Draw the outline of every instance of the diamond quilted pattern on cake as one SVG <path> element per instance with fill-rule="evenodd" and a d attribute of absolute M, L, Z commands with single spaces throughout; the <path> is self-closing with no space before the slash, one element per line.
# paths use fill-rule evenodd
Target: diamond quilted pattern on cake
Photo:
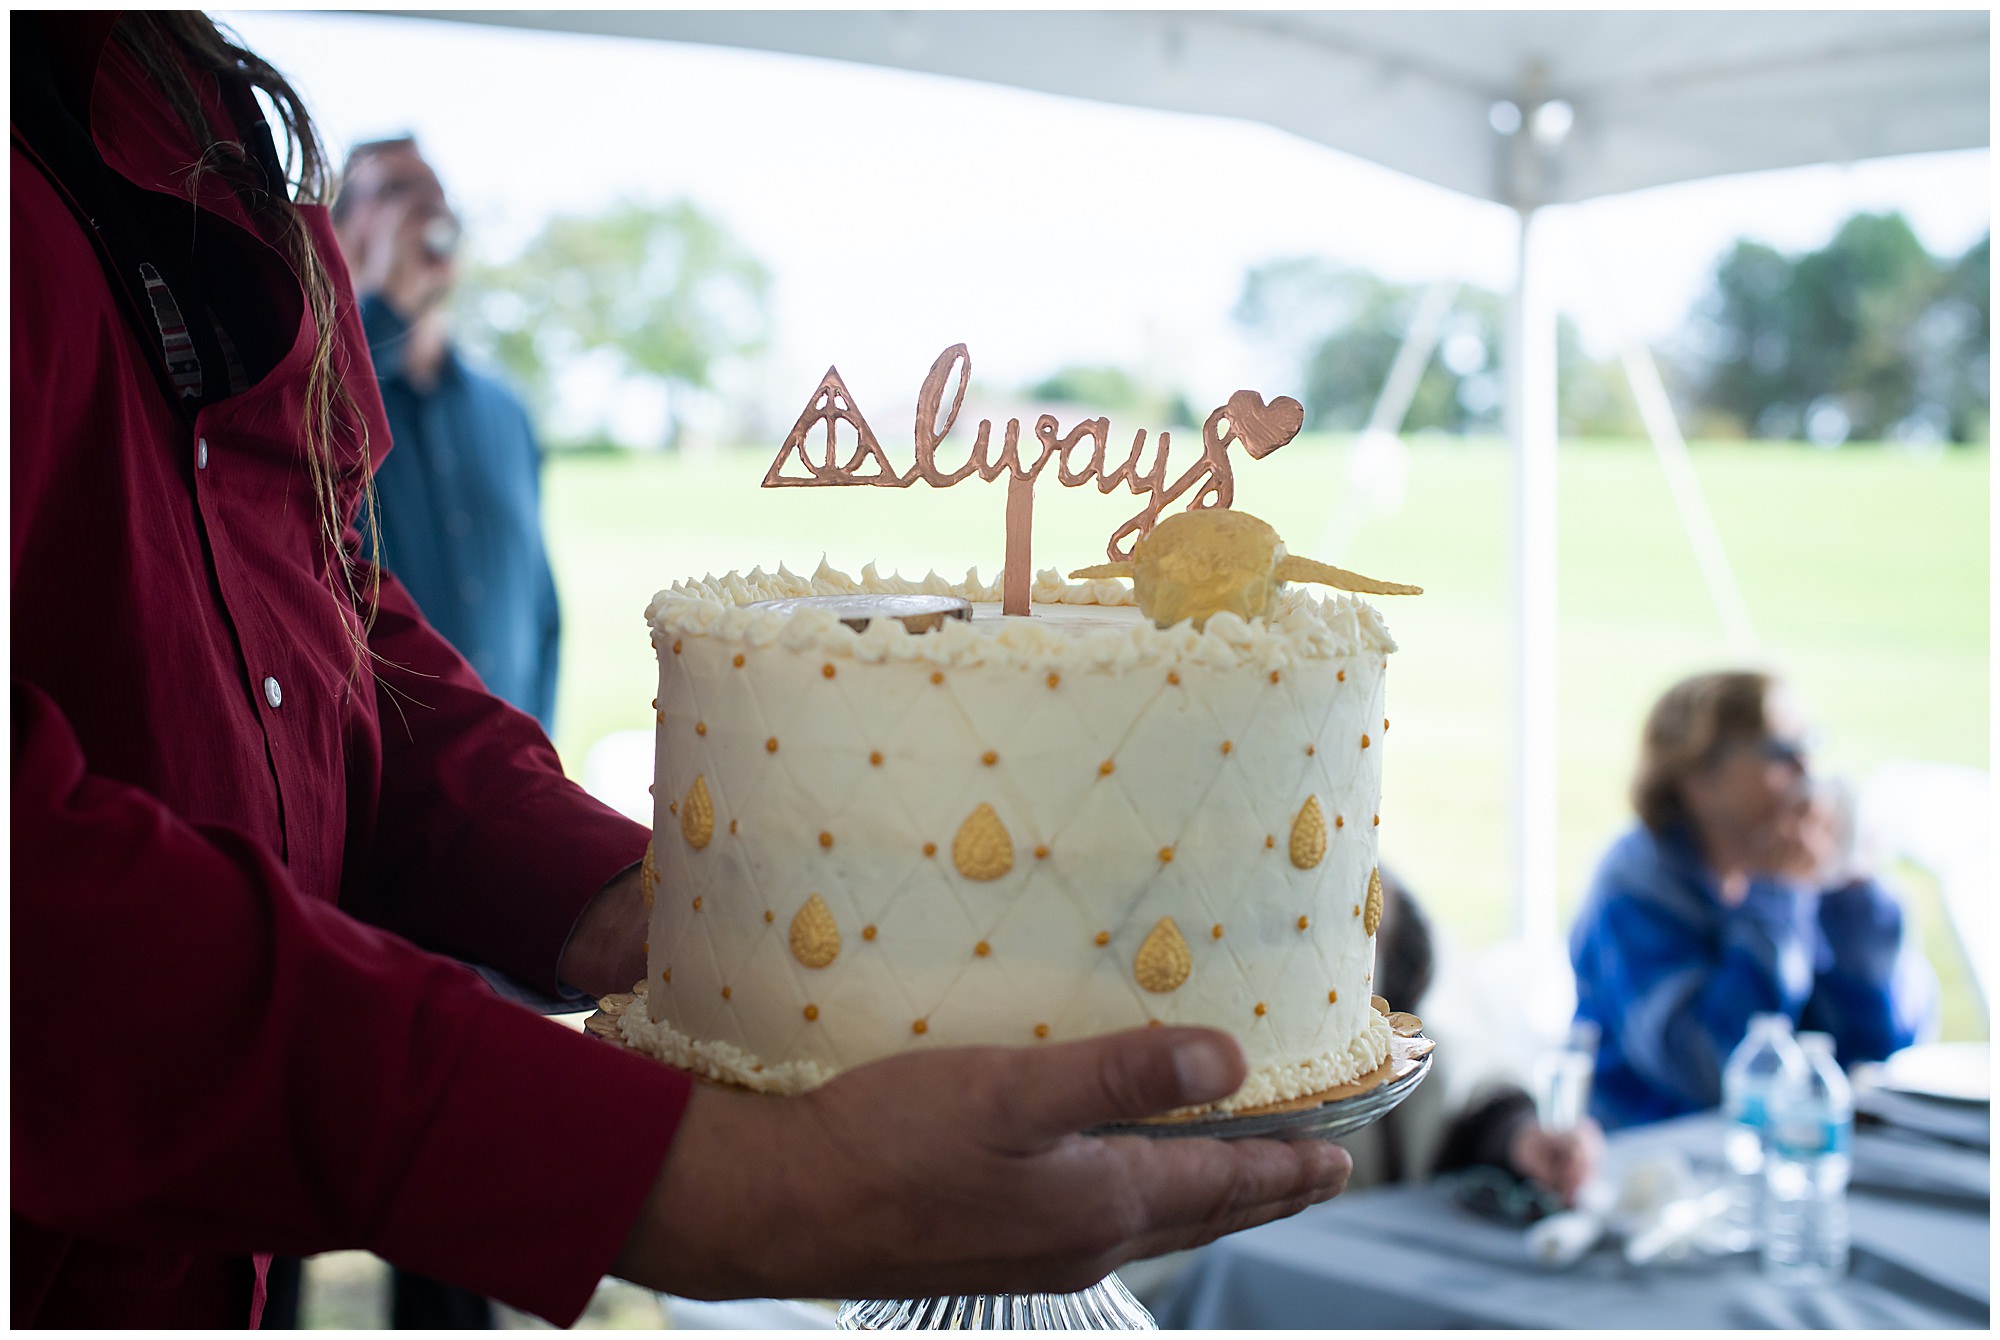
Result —
<path fill-rule="evenodd" d="M 662 646 L 658 766 L 661 888 L 651 928 L 655 962 L 673 961 L 675 977 L 648 1003 L 689 1034 L 758 1057 L 843 1068 L 914 1045 L 1033 1042 L 1040 1024 L 1054 1040 L 1158 1021 L 1220 1023 L 1241 1037 L 1254 1067 L 1269 1067 L 1289 1052 L 1339 1052 L 1365 1018 L 1368 940 L 1346 906 L 1374 860 L 1382 685 L 1380 656 L 1298 657 L 1266 646 L 1262 663 L 1220 666 L 1212 646 L 1193 659 L 1135 660 L 1105 641 L 1103 664 L 981 666 L 898 659 L 868 661 L 760 626 L 757 640 L 685 635 L 680 655 Z M 953 867 L 952 844 L 961 824 L 982 805 L 1006 828 L 1013 865 L 998 879 L 970 880 Z M 1179 926 L 1190 971 L 1171 991 L 1146 992 L 1134 978 L 1134 955 L 1163 916 Z M 787 940 L 792 917 L 816 894 L 839 932 L 840 952 L 822 968 L 801 965 Z M 1290 822 L 1307 795 L 1319 795 L 1329 820 L 1327 854 L 1313 871 L 1296 871 L 1285 857 Z M 680 841 L 671 803 L 701 774 L 716 810 L 712 840 L 699 852 Z M 987 623 L 989 634 L 1010 638 L 1033 629 Z M 1146 642 L 1137 614 L 1127 650 Z"/>

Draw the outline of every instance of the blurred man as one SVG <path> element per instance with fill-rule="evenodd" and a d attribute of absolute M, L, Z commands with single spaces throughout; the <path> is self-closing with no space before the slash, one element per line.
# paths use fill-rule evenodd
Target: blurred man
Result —
<path fill-rule="evenodd" d="M 348 263 L 394 446 L 376 475 L 378 526 L 370 553 L 401 578 L 433 625 L 463 654 L 492 692 L 553 729 L 560 612 L 540 529 L 540 454 L 526 411 L 507 387 L 465 365 L 449 339 L 446 301 L 455 280 L 459 227 L 438 178 L 410 137 L 359 144 L 348 157 L 330 215 Z M 496 1324 L 489 1299 L 398 1269 L 392 1275 L 391 1325 L 397 1328 L 490 1327 Z"/>
<path fill-rule="evenodd" d="M 552 729 L 559 634 L 559 606 L 540 528 L 540 454 L 526 411 L 508 388 L 467 366 L 450 341 L 445 301 L 455 281 L 459 227 L 438 178 L 411 137 L 362 143 L 349 156 L 331 214 L 349 266 L 395 446 L 377 474 L 380 559 L 408 588 L 432 624 L 465 656 L 490 690 Z"/>

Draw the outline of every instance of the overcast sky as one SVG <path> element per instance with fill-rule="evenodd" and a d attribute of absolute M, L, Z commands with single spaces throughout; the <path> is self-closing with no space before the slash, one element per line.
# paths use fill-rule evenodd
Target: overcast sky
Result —
<path fill-rule="evenodd" d="M 1122 107 L 912 73 L 758 52 L 370 16 L 226 11 L 223 18 L 300 87 L 337 154 L 357 140 L 413 129 L 467 216 L 475 248 L 504 254 L 554 211 L 590 211 L 620 197 L 690 199 L 725 221 L 774 274 L 776 339 L 765 373 L 773 393 L 798 400 L 834 361 L 864 402 L 904 400 L 945 345 L 968 342 L 981 380 L 1015 385 L 1069 362 L 1120 363 L 1207 401 L 1241 384 L 1281 389 L 1290 370 L 1263 367 L 1228 318 L 1247 266 L 1278 257 L 1315 253 L 1406 281 L 1455 278 L 1502 290 L 1512 279 L 1513 215 L 1260 125 Z M 1745 234 L 1793 251 L 1818 246 L 1856 209 L 1902 209 L 1933 252 L 1956 255 L 1989 227 L 1988 156 L 1984 150 L 1759 174 L 1659 189 L 1549 212 L 1551 252 L 1567 259 L 1558 297 L 1592 344 L 1606 349 L 1628 322 L 1655 337 L 1677 326 L 1727 243 Z M 1261 174 L 1292 183 L 1282 209 L 1216 205 L 1203 184 L 1225 175 Z"/>

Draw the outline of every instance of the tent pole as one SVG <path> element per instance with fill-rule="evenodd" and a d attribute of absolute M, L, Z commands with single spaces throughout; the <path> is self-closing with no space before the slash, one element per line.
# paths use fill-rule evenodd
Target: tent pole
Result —
<path fill-rule="evenodd" d="M 1751 661 L 1758 654 L 1758 643 L 1749 609 L 1693 468 L 1688 448 L 1651 353 L 1644 341 L 1632 335 L 1620 350 L 1624 370 L 1686 535 L 1723 628 L 1731 656 L 1738 661 Z"/>
<path fill-rule="evenodd" d="M 1537 210 L 1532 204 L 1518 205 L 1519 231 L 1516 283 L 1508 305 L 1506 355 L 1507 422 L 1513 477 L 1512 583 L 1515 605 L 1514 689 L 1513 874 L 1516 933 L 1532 948 L 1557 942 L 1555 855 L 1557 788 L 1557 456 L 1556 318 L 1549 283 L 1535 254 Z"/>

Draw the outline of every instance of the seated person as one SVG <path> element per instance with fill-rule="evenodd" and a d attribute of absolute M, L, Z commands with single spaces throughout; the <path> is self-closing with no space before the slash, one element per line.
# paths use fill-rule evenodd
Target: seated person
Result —
<path fill-rule="evenodd" d="M 1571 935 L 1571 956 L 1577 980 L 1578 1016 L 1602 1031 L 1591 1108 L 1607 1129 L 1659 1120 L 1719 1104 L 1721 1070 L 1756 1012 L 1783 1012 L 1803 1028 L 1832 1034 L 1841 1064 L 1881 1059 L 1915 1041 L 1937 1016 L 1937 983 L 1906 933 L 1902 906 L 1888 890 L 1855 868 L 1840 814 L 1810 778 L 1805 718 L 1786 686 L 1764 673 L 1733 672 L 1698 675 L 1671 687 L 1647 717 L 1632 798 L 1641 822 L 1612 845 L 1599 867 Z"/>

